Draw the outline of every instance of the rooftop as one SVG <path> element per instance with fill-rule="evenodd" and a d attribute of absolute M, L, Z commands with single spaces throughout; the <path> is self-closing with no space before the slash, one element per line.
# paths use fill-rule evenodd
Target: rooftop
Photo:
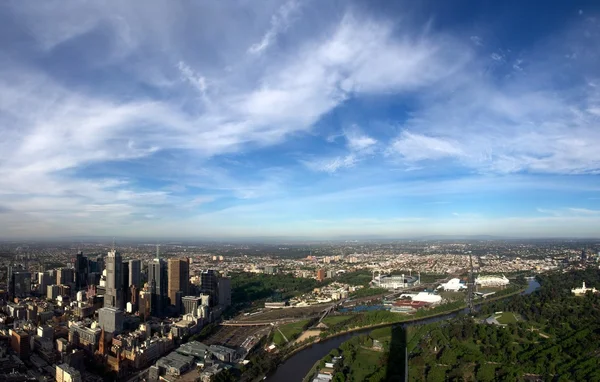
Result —
<path fill-rule="evenodd" d="M 175 352 L 171 352 L 166 356 L 159 359 L 156 363 L 157 367 L 162 367 L 166 369 L 173 368 L 180 370 L 186 368 L 186 366 L 194 362 L 194 357 L 185 355 Z"/>

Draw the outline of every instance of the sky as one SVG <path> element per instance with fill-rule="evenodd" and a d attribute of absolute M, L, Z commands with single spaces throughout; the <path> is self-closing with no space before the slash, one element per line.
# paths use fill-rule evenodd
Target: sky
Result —
<path fill-rule="evenodd" d="M 431 235 L 491 235 L 517 237 L 599 237 L 600 217 L 600 13 L 598 2 L 559 1 L 537 2 L 503 1 L 338 1 L 294 0 L 178 1 L 164 0 L 27 2 L 14 0 L 0 3 L 0 238 L 46 238 L 88 236 L 199 238 L 287 237 L 331 238 L 364 236 L 403 238 Z"/>

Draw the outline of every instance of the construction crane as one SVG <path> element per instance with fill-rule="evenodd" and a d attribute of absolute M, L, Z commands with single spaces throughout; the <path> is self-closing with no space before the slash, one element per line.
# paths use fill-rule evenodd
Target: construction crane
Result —
<path fill-rule="evenodd" d="M 469 314 L 473 314 L 474 308 L 473 298 L 474 294 L 474 283 L 472 255 L 469 251 L 469 256 L 470 266 L 468 275 L 467 288 L 467 295 L 466 299 L 467 307 Z"/>

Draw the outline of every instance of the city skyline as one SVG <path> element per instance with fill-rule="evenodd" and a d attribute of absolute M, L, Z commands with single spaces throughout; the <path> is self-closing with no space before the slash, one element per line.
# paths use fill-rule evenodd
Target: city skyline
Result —
<path fill-rule="evenodd" d="M 544 13 L 534 5 L 514 1 L 474 6 L 472 2 L 356 2 L 323 4 L 313 1 L 265 1 L 260 8 L 251 3 L 187 4 L 164 2 L 68 3 L 48 1 L 41 4 L 11 3 L 0 7 L 2 50 L 0 61 L 0 239 L 100 236 L 126 238 L 199 238 L 302 237 L 311 238 L 364 237 L 408 238 L 432 235 L 491 235 L 505 237 L 596 237 L 600 217 L 600 149 L 600 72 L 598 68 L 599 6 L 576 2 L 552 4 Z"/>

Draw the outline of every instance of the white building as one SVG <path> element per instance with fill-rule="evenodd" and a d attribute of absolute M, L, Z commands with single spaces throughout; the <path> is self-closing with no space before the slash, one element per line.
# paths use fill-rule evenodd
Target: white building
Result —
<path fill-rule="evenodd" d="M 82 382 L 82 380 L 80 372 L 67 364 L 56 365 L 56 382 Z"/>
<path fill-rule="evenodd" d="M 389 289 L 389 290 L 407 288 L 416 285 L 420 284 L 420 278 L 410 275 L 393 276 L 389 275 L 382 275 L 381 273 L 377 276 L 375 276 L 375 270 L 373 276 L 371 283 L 372 287 L 382 288 Z"/>
<path fill-rule="evenodd" d="M 460 279 L 456 278 L 452 278 L 454 279 L 451 279 L 446 283 L 441 284 L 438 288 L 438 289 L 442 289 L 446 291 L 458 291 L 462 289 L 466 289 L 467 287 L 466 285 L 460 282 Z"/>
<path fill-rule="evenodd" d="M 498 276 L 488 275 L 486 276 L 478 276 L 475 280 L 475 284 L 477 284 L 483 287 L 493 287 L 504 286 L 509 284 L 509 281 L 503 274 L 502 277 Z"/>
<path fill-rule="evenodd" d="M 407 297 L 412 299 L 412 301 L 416 301 L 425 302 L 429 303 L 434 304 L 440 303 L 442 301 L 442 297 L 434 293 L 424 291 L 416 294 L 404 294 L 400 295 L 400 299 Z"/>
<path fill-rule="evenodd" d="M 572 293 L 576 295 L 583 295 L 587 293 L 589 291 L 593 293 L 599 293 L 597 292 L 599 291 L 594 288 L 587 288 L 585 284 L 585 282 L 583 282 L 581 288 L 576 288 L 571 290 Z"/>

